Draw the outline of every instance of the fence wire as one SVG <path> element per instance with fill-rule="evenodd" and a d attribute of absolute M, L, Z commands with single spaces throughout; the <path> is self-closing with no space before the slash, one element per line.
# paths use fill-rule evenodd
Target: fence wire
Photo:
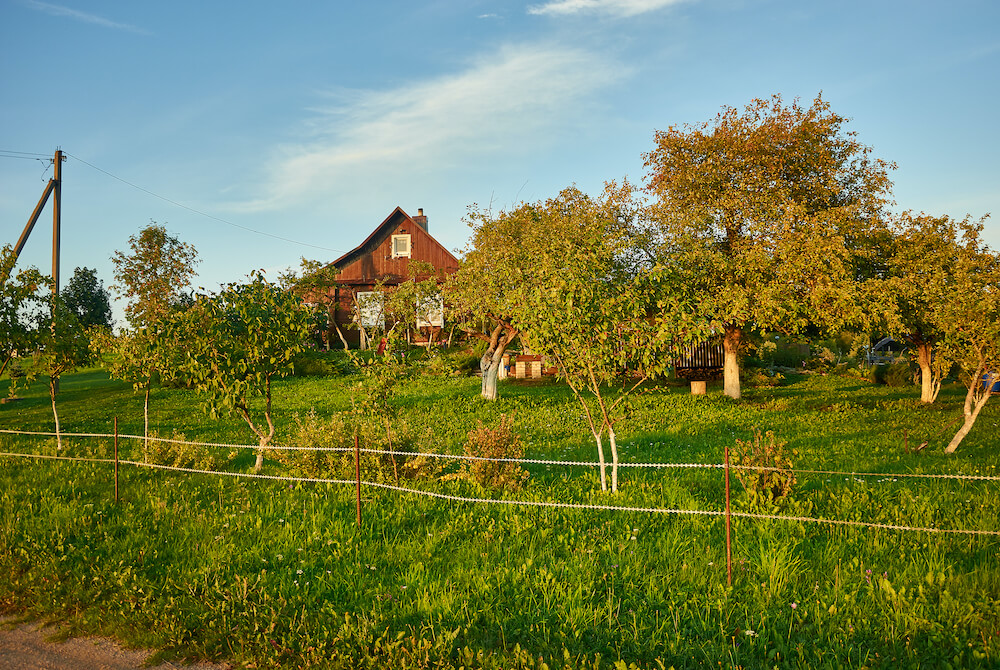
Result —
<path fill-rule="evenodd" d="M 565 503 L 553 501 L 539 501 L 461 496 L 411 488 L 377 482 L 337 479 L 313 478 L 219 471 L 146 463 L 139 461 L 89 458 L 7 452 L 0 452 L 0 457 L 19 457 L 45 460 L 70 461 L 121 465 L 175 472 L 283 482 L 362 486 L 456 502 L 542 508 L 608 511 L 716 517 L 728 515 L 726 511 L 671 508 L 636 507 L 582 503 Z M 823 524 L 885 530 L 981 536 L 1000 536 L 1000 531 L 968 529 L 950 529 L 875 523 L 871 522 L 729 511 L 729 516 L 737 518 Z"/>
<path fill-rule="evenodd" d="M 152 436 L 148 437 L 126 434 L 84 433 L 62 433 L 61 437 L 96 438 L 134 440 L 216 448 L 286 451 L 354 453 L 354 447 L 319 447 L 268 445 L 264 447 L 257 445 L 199 442 Z M 768 472 L 788 472 L 798 474 L 832 475 L 852 477 L 947 479 L 977 481 L 1000 481 L 1000 476 L 958 474 L 908 473 L 881 473 L 857 471 L 848 472 L 829 470 L 785 468 L 765 466 L 729 464 L 730 470 L 743 470 L 761 473 Z M 601 467 L 600 462 L 512 458 L 498 458 L 456 454 L 360 448 L 359 453 L 393 456 L 418 457 L 438 459 L 571 467 Z M 620 463 L 618 468 L 683 469 L 724 469 L 727 465 L 714 463 Z M 58 436 L 55 432 L 19 431 L 0 428 L 0 434 L 52 437 Z"/>

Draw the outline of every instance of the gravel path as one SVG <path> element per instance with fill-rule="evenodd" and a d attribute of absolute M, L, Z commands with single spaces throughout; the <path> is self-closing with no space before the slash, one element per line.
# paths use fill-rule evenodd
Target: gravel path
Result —
<path fill-rule="evenodd" d="M 105 638 L 72 638 L 63 642 L 52 642 L 48 639 L 58 633 L 58 628 L 37 623 L 27 623 L 13 624 L 13 619 L 0 616 L 0 668 L 18 670 L 171 670 L 183 668 L 194 670 L 228 670 L 228 665 L 205 664 L 183 665 L 166 662 L 155 666 L 143 665 L 153 652 L 148 650 L 125 650 L 116 641 Z"/>

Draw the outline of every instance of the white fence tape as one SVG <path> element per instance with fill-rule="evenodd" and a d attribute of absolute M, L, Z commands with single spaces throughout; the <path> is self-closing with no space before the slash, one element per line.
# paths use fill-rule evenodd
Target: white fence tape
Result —
<path fill-rule="evenodd" d="M 911 478 L 970 480 L 975 481 L 1000 481 L 1000 476 L 956 474 L 848 472 L 827 470 L 784 468 L 761 466 L 744 466 L 731 464 L 729 469 L 762 472 L 778 471 L 799 474 L 817 474 L 850 477 Z M 503 462 L 530 465 L 541 465 L 571 467 L 600 467 L 599 462 L 510 458 L 494 458 L 455 454 L 385 450 L 360 448 L 359 453 L 472 461 Z M 193 446 L 235 449 L 260 449 L 260 445 L 197 442 L 166 438 L 119 434 L 119 439 L 152 441 Z M 682 469 L 725 469 L 725 464 L 705 463 L 621 463 L 617 466 L 621 468 Z M 268 445 L 264 450 L 349 453 L 354 451 L 354 447 L 311 447 Z M 55 432 L 23 431 L 0 429 L 0 434 L 52 437 L 57 437 Z M 85 433 L 71 433 L 61 432 L 63 438 L 115 438 L 115 434 Z"/>
<path fill-rule="evenodd" d="M 428 491 L 363 480 L 359 483 L 364 487 L 377 488 L 456 502 L 532 507 L 684 515 L 717 517 L 727 515 L 724 511 L 618 506 L 587 503 L 563 503 L 552 501 L 537 501 L 467 497 Z M 873 523 L 869 522 L 740 512 L 731 512 L 731 517 L 752 519 L 802 522 L 888 530 L 985 536 L 1000 536 L 1000 531 L 938 528 Z M 199 474 L 287 482 L 320 483 L 357 486 L 357 480 L 346 480 L 296 477 L 206 470 L 146 463 L 128 460 L 118 460 L 119 465 L 195 474 Z M 38 459 L 114 464 L 114 459 L 98 459 L 4 452 L 0 452 L 0 457 L 24 457 Z"/>

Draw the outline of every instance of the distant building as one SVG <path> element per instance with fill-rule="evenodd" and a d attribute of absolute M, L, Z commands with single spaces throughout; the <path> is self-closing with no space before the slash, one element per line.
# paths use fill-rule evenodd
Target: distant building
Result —
<path fill-rule="evenodd" d="M 340 336 L 352 347 L 367 345 L 363 340 L 363 335 L 353 324 L 358 315 L 370 327 L 382 316 L 372 313 L 354 314 L 355 299 L 373 290 L 376 284 L 381 281 L 387 286 L 395 286 L 409 279 L 410 262 L 421 261 L 431 264 L 440 274 L 449 275 L 459 268 L 459 260 L 428 233 L 428 219 L 421 208 L 413 218 L 397 206 L 393 211 L 359 246 L 331 263 L 338 272 L 335 286 L 329 290 L 328 301 L 331 306 L 331 331 L 340 330 Z M 434 328 L 443 328 L 443 320 L 432 319 L 431 323 L 411 324 Z"/>

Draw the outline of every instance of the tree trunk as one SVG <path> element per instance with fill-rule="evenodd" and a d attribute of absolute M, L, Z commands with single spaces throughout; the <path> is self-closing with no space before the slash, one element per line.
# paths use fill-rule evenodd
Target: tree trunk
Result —
<path fill-rule="evenodd" d="M 602 492 L 608 490 L 607 484 L 606 465 L 601 435 L 601 434 L 592 431 L 596 442 L 599 460 L 601 487 Z"/>
<path fill-rule="evenodd" d="M 955 452 L 959 445 L 970 431 L 982 409 L 991 397 L 990 389 L 1000 378 L 1000 373 L 990 374 L 986 380 L 982 380 L 983 372 L 981 367 L 970 381 L 970 385 L 966 397 L 963 409 L 965 419 L 962 426 L 945 449 L 945 453 L 950 454 Z"/>
<path fill-rule="evenodd" d="M 608 432 L 612 455 L 612 478 L 611 489 L 613 493 L 618 491 L 618 470 L 619 458 L 615 433 L 612 426 L 608 425 Z"/>
<path fill-rule="evenodd" d="M 932 369 L 932 346 L 928 343 L 917 343 L 917 361 L 919 366 L 921 379 L 921 397 L 920 401 L 923 403 L 933 403 L 938 395 L 935 391 L 935 381 Z"/>
<path fill-rule="evenodd" d="M 724 394 L 734 399 L 741 399 L 741 392 L 739 358 L 739 353 L 742 337 L 742 331 L 739 327 L 730 325 L 725 327 L 724 344 Z"/>
<path fill-rule="evenodd" d="M 490 400 L 498 400 L 498 379 L 500 359 L 488 352 L 483 355 L 480 363 L 480 367 L 482 372 L 482 382 L 481 393 L 483 399 Z"/>
<path fill-rule="evenodd" d="M 344 347 L 344 351 L 348 351 L 349 347 L 348 343 L 339 326 L 335 322 L 334 327 L 336 332 Z"/>
<path fill-rule="evenodd" d="M 56 377 L 50 377 L 49 384 L 51 402 L 54 419 L 56 436 L 57 438 L 57 453 L 62 451 L 61 435 L 59 418 L 56 403 L 56 397 L 58 378 Z"/>
<path fill-rule="evenodd" d="M 147 383 L 144 396 L 144 443 L 146 447 L 146 451 L 148 454 L 149 442 L 149 409 L 150 387 L 149 381 L 147 379 Z"/>

